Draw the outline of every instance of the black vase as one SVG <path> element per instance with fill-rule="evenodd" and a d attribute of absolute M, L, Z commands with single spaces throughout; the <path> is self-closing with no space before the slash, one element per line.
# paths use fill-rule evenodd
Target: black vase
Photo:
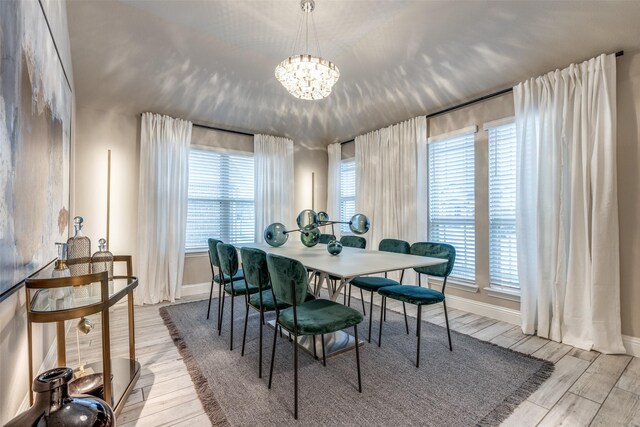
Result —
<path fill-rule="evenodd" d="M 106 402 L 98 398 L 90 396 L 69 396 L 67 384 L 73 377 L 73 371 L 69 368 L 56 368 L 40 374 L 33 382 L 33 389 L 35 393 L 35 401 L 32 407 L 9 422 L 5 427 L 43 427 L 47 426 L 52 427 L 62 426 L 69 427 L 108 427 L 115 426 L 115 416 L 112 410 Z"/>

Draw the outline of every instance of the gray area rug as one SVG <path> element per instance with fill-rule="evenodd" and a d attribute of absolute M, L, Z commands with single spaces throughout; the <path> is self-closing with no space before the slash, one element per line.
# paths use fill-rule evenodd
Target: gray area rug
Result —
<path fill-rule="evenodd" d="M 162 307 L 160 312 L 188 368 L 206 412 L 214 425 L 274 425 L 431 426 L 451 426 L 498 425 L 553 372 L 553 364 L 452 331 L 453 353 L 448 350 L 446 329 L 423 320 L 421 361 L 420 368 L 415 367 L 415 319 L 410 319 L 410 336 L 405 333 L 403 316 L 389 311 L 384 327 L 381 349 L 374 340 L 363 345 L 360 352 L 362 373 L 363 392 L 358 394 L 355 352 L 349 351 L 327 359 L 327 367 L 304 351 L 299 351 L 299 421 L 293 419 L 293 347 L 287 339 L 278 337 L 272 390 L 267 388 L 273 329 L 265 325 L 263 349 L 263 379 L 258 379 L 258 313 L 250 309 L 245 357 L 240 356 L 244 312 L 243 301 L 237 297 L 233 352 L 229 350 L 228 305 L 226 310 L 222 336 L 217 335 L 215 326 L 217 301 L 212 301 L 212 316 L 206 321 L 207 300 Z M 366 320 L 359 327 L 359 338 L 366 338 L 368 324 Z M 377 319 L 373 320 L 373 337 L 377 337 Z"/>

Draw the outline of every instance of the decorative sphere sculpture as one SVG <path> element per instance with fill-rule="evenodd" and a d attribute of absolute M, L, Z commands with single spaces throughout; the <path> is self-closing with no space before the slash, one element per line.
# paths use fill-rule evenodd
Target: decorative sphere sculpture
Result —
<path fill-rule="evenodd" d="M 322 211 L 321 211 L 317 213 L 319 223 L 321 224 L 325 223 L 329 221 L 329 216 L 326 212 Z"/>
<path fill-rule="evenodd" d="M 340 254 L 343 248 L 343 246 L 340 241 L 334 239 L 330 241 L 327 245 L 327 250 L 330 254 L 335 256 L 336 255 Z"/>
<path fill-rule="evenodd" d="M 356 214 L 350 219 L 349 226 L 352 232 L 356 234 L 363 234 L 369 231 L 370 226 L 370 222 L 366 215 L 362 214 Z"/>
<path fill-rule="evenodd" d="M 288 235 L 286 229 L 284 225 L 280 223 L 273 223 L 265 228 L 264 234 L 264 238 L 265 242 L 274 247 L 278 247 L 283 245 L 288 239 Z"/>
<path fill-rule="evenodd" d="M 303 244 L 308 247 L 312 247 L 318 244 L 320 237 L 320 233 L 319 228 L 315 227 L 307 230 L 301 230 L 300 239 Z"/>
<path fill-rule="evenodd" d="M 318 215 L 315 211 L 308 209 L 304 209 L 306 210 L 301 211 L 297 217 L 297 224 L 300 229 L 309 230 L 315 228 L 317 228 L 319 220 L 318 219 Z"/>

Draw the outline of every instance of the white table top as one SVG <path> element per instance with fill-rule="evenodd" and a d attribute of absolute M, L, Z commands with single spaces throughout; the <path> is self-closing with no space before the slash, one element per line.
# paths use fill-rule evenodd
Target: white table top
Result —
<path fill-rule="evenodd" d="M 430 266 L 445 263 L 445 259 L 360 249 L 345 247 L 339 255 L 335 256 L 329 254 L 324 244 L 319 244 L 311 248 L 305 247 L 301 242 L 293 241 L 285 243 L 282 247 L 272 247 L 265 243 L 255 243 L 239 245 L 243 247 L 249 247 L 261 249 L 267 253 L 271 253 L 295 259 L 299 261 L 308 268 L 342 278 L 351 278 L 358 276 L 412 268 Z"/>

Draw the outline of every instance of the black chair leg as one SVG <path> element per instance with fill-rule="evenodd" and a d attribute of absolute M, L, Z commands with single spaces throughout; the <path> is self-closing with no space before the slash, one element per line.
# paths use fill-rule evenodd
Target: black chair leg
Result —
<path fill-rule="evenodd" d="M 249 305 L 245 303 L 245 319 L 244 324 L 243 339 L 242 344 L 241 355 L 243 358 L 244 354 L 246 338 L 247 327 L 249 312 Z"/>
<path fill-rule="evenodd" d="M 224 309 L 225 297 L 226 293 L 222 290 L 222 298 L 218 322 L 218 334 L 220 337 L 222 328 L 223 318 Z"/>
<path fill-rule="evenodd" d="M 271 389 L 274 363 L 276 346 L 277 334 L 278 336 L 277 329 L 277 318 L 274 330 L 274 334 L 272 350 L 269 377 L 268 388 Z"/>
<path fill-rule="evenodd" d="M 262 378 L 262 366 L 263 350 L 262 345 L 263 347 L 263 333 L 264 317 L 264 313 L 261 309 L 260 314 L 259 335 L 259 378 Z"/>
<path fill-rule="evenodd" d="M 230 351 L 234 350 L 233 349 L 233 339 L 234 319 L 234 301 L 235 299 L 233 294 L 230 295 L 231 302 L 231 306 L 230 331 Z"/>
<path fill-rule="evenodd" d="M 402 303 L 403 307 L 404 316 L 406 331 L 406 333 L 409 334 L 408 320 L 406 310 L 406 306 L 404 302 Z"/>
<path fill-rule="evenodd" d="M 364 300 L 362 288 L 361 290 L 360 288 L 361 298 L 363 313 L 363 315 L 366 316 L 365 302 Z"/>
<path fill-rule="evenodd" d="M 325 345 L 324 334 L 321 335 L 322 344 L 322 348 L 323 366 L 327 367 L 326 366 L 326 362 Z"/>
<path fill-rule="evenodd" d="M 317 359 L 316 339 L 316 335 L 312 336 L 313 342 L 313 349 L 314 359 Z"/>
<path fill-rule="evenodd" d="M 371 331 L 372 327 L 373 307 L 373 291 L 371 291 L 370 309 L 369 323 L 368 342 L 371 343 Z"/>
<path fill-rule="evenodd" d="M 355 324 L 354 329 L 355 346 L 356 354 L 357 370 L 358 378 L 358 390 L 361 394 L 362 392 L 361 377 L 360 360 L 359 353 L 358 330 L 357 325 L 356 326 Z"/>
<path fill-rule="evenodd" d="M 347 305 L 350 307 L 351 295 L 351 288 L 352 286 L 350 282 L 349 284 L 349 292 Z"/>
<path fill-rule="evenodd" d="M 214 285 L 215 282 L 212 279 L 211 285 L 209 301 L 208 306 L 207 317 L 207 321 L 210 317 L 210 313 L 212 298 L 212 296 Z"/>
<path fill-rule="evenodd" d="M 387 307 L 386 299 L 383 304 L 384 308 L 384 314 L 383 321 L 387 322 L 386 321 Z"/>
<path fill-rule="evenodd" d="M 447 309 L 446 305 L 446 301 L 443 300 L 443 304 L 445 316 L 445 320 L 447 329 L 448 339 L 450 351 L 452 351 L 452 344 L 450 330 L 449 326 Z"/>
<path fill-rule="evenodd" d="M 418 305 L 417 308 L 418 311 L 417 316 L 417 348 L 416 365 L 417 369 L 419 367 L 420 355 L 420 349 L 421 327 L 421 319 L 422 305 Z"/>
<path fill-rule="evenodd" d="M 379 332 L 378 347 L 382 346 L 381 345 L 382 326 L 383 322 L 383 314 L 386 297 L 382 296 L 381 309 L 380 315 Z"/>
<path fill-rule="evenodd" d="M 294 417 L 297 421 L 298 417 L 298 351 L 297 338 L 297 334 L 294 334 L 294 346 L 293 344 L 294 350 Z"/>

